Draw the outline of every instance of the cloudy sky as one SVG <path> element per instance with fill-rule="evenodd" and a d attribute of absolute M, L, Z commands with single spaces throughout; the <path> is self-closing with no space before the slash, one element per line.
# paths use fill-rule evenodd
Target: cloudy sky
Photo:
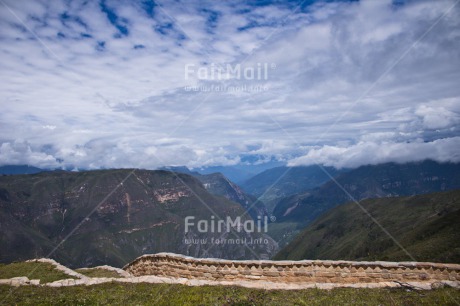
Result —
<path fill-rule="evenodd" d="M 164 165 L 186 165 L 190 167 L 237 164 L 249 157 L 258 161 L 279 160 L 292 165 L 324 164 L 339 167 L 352 167 L 389 161 L 405 162 L 429 158 L 440 161 L 460 161 L 460 0 L 418 1 L 369 0 L 365 1 L 140 1 L 0 0 L 0 164 L 28 164 L 41 167 L 75 167 L 81 169 L 108 167 L 130 167 L 153 168 Z"/>

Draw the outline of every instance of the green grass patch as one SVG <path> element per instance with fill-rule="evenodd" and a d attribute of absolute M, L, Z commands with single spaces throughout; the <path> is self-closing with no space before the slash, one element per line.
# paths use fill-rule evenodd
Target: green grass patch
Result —
<path fill-rule="evenodd" d="M 7 279 L 9 278 L 26 276 L 30 279 L 40 279 L 42 283 L 52 282 L 57 280 L 74 278 L 56 269 L 53 265 L 49 263 L 33 262 L 17 262 L 19 263 L 4 264 L 0 265 L 0 279 Z"/>
<path fill-rule="evenodd" d="M 289 291 L 275 290 L 269 291 L 236 287 L 213 286 L 191 287 L 180 285 L 156 284 L 118 284 L 112 283 L 92 286 L 80 286 L 56 288 L 27 286 L 15 288 L 7 286 L 0 286 L 0 295 L 3 299 L 2 304 L 12 305 L 16 304 L 25 305 L 161 305 L 456 305 L 460 298 L 460 291 L 452 288 L 446 288 L 429 291 L 407 291 L 403 289 L 355 289 L 347 288 L 328 290 L 313 289 Z"/>
<path fill-rule="evenodd" d="M 106 277 L 107 278 L 123 278 L 117 272 L 99 268 L 92 268 L 88 269 L 76 269 L 75 271 L 89 277 L 96 278 Z"/>

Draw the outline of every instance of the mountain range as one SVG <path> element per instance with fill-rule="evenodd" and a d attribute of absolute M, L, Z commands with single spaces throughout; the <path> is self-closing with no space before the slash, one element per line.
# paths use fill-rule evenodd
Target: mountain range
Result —
<path fill-rule="evenodd" d="M 123 169 L 79 172 L 56 171 L 27 175 L 0 176 L 0 261 L 7 262 L 38 257 L 52 257 L 71 266 L 88 266 L 102 264 L 121 266 L 143 254 L 168 251 L 198 257 L 210 257 L 234 259 L 268 258 L 276 252 L 278 246 L 271 238 L 263 233 L 252 233 L 233 227 L 230 233 L 206 231 L 202 233 L 196 224 L 201 219 L 209 223 L 229 216 L 233 221 L 240 215 L 242 221 L 251 220 L 242 206 L 221 196 L 216 196 L 208 192 L 201 181 L 192 176 L 168 171 L 156 171 Z M 217 246 L 211 240 L 219 238 L 255 240 L 263 238 L 265 243 L 246 246 L 239 244 L 221 244 Z M 193 216 L 195 225 L 186 232 L 184 221 L 187 216 Z"/>
<path fill-rule="evenodd" d="M 271 224 L 269 228 L 269 234 L 282 246 L 289 242 L 302 229 L 322 214 L 336 206 L 354 200 L 358 201 L 363 199 L 389 197 L 405 196 L 457 189 L 460 189 L 460 164 L 446 163 L 439 163 L 429 160 L 421 162 L 400 164 L 390 163 L 363 166 L 338 174 L 335 178 L 330 180 L 318 187 L 303 193 L 293 195 L 279 199 L 272 213 L 276 218 L 276 222 Z"/>
<path fill-rule="evenodd" d="M 444 163 L 439 163 L 432 161 L 402 164 L 390 163 L 364 166 L 342 173 L 333 180 L 329 180 L 319 187 L 302 194 L 298 194 L 287 197 L 278 202 L 273 212 L 278 221 L 293 220 L 306 224 L 314 220 L 317 216 L 333 206 L 353 200 L 359 200 L 369 198 L 391 197 L 422 194 L 439 191 L 456 189 L 460 188 L 460 164 Z"/>
<path fill-rule="evenodd" d="M 319 166 L 299 167 L 280 167 L 267 170 L 250 179 L 241 188 L 221 173 L 201 174 L 184 167 L 168 167 L 163 170 L 147 170 L 119 169 L 75 172 L 55 171 L 24 175 L 0 175 L 0 261 L 6 262 L 51 255 L 69 266 L 85 266 L 99 264 L 121 265 L 142 254 L 168 251 L 198 257 L 241 259 L 269 258 L 292 241 L 299 241 L 297 246 L 282 250 L 277 258 L 301 258 L 300 253 L 308 257 L 331 255 L 319 247 L 314 253 L 310 253 L 311 244 L 306 251 L 301 246 L 306 244 L 301 233 L 305 228 L 321 229 L 318 220 L 342 207 L 349 207 L 344 203 L 372 199 L 381 203 L 392 203 L 403 197 L 460 189 L 460 164 L 442 163 L 427 160 L 422 162 L 401 164 L 389 163 L 342 170 Z M 243 222 L 269 217 L 268 232 L 235 231 L 235 226 L 230 233 L 201 232 L 196 226 L 185 232 L 185 219 L 189 216 L 211 223 L 220 219 L 241 217 Z M 359 249 L 349 253 L 350 258 L 373 258 L 374 248 L 369 240 Z M 238 244 L 209 244 L 212 239 L 223 238 L 228 239 L 253 240 L 264 239 L 264 243 L 256 245 Z M 345 210 L 339 212 L 331 224 L 340 224 L 342 214 L 352 227 L 355 215 L 348 217 Z M 273 209 L 271 213 L 260 199 L 269 194 Z M 441 261 L 456 258 L 454 254 L 435 254 Z M 418 228 L 419 235 L 434 229 L 438 225 Z M 425 215 L 417 216 L 417 209 L 408 205 L 407 214 L 413 209 L 414 216 L 422 221 Z M 385 256 L 397 259 L 397 251 L 391 249 Z M 328 224 L 334 235 L 343 231 Z M 448 204 L 448 197 L 440 197 L 441 205 Z M 368 225 L 360 233 L 372 230 L 372 224 Z M 397 214 L 397 210 L 388 205 L 390 212 Z M 371 252 L 363 252 L 368 244 Z M 408 239 L 408 245 L 417 241 Z M 328 241 L 328 236 L 318 240 Z M 339 256 L 346 256 L 337 249 Z M 382 209 L 388 204 L 381 204 Z"/>
<path fill-rule="evenodd" d="M 346 170 L 338 170 L 332 167 L 321 167 L 317 165 L 311 166 L 302 166 L 290 167 L 282 166 L 269 169 L 262 172 L 245 181 L 241 186 L 246 192 L 255 196 L 264 202 L 270 212 L 272 212 L 278 201 L 282 198 L 296 194 L 303 193 L 320 186 L 330 180 L 330 175 L 334 176 Z"/>

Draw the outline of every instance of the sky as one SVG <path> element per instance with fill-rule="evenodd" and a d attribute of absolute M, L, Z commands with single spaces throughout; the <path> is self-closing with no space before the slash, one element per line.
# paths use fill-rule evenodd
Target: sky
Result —
<path fill-rule="evenodd" d="M 152 169 L 168 165 L 193 167 L 238 165 L 249 160 L 254 163 L 281 161 L 291 166 L 321 164 L 340 168 L 387 162 L 403 162 L 429 160 L 460 162 L 460 0 L 418 1 L 398 1 L 376 0 L 354 1 L 138 1 L 0 0 L 0 165 L 27 164 L 39 167 L 87 169 L 132 167 Z"/>

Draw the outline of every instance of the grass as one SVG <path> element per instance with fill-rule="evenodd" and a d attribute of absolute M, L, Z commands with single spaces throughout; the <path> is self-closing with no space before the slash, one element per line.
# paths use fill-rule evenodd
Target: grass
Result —
<path fill-rule="evenodd" d="M 57 280 L 74 278 L 56 269 L 53 265 L 49 263 L 33 262 L 17 262 L 19 263 L 3 264 L 0 265 L 0 279 L 6 279 L 16 277 L 26 276 L 30 279 L 40 279 L 42 283 L 52 282 Z"/>
<path fill-rule="evenodd" d="M 182 285 L 154 284 L 120 284 L 113 283 L 90 286 L 82 286 L 55 288 L 26 286 L 17 288 L 6 286 L 0 286 L 0 304 L 11 305 L 17 304 L 24 305 L 170 305 L 456 305 L 460 300 L 460 290 L 449 288 L 418 292 L 401 289 L 355 289 L 347 288 L 328 290 L 311 289 L 305 290 L 285 291 L 277 290 L 269 291 L 236 287 L 213 286 L 193 287 Z"/>
<path fill-rule="evenodd" d="M 89 269 L 76 269 L 75 271 L 86 276 L 94 278 L 99 278 L 103 277 L 110 278 L 123 278 L 117 272 L 99 268 L 91 268 Z"/>

